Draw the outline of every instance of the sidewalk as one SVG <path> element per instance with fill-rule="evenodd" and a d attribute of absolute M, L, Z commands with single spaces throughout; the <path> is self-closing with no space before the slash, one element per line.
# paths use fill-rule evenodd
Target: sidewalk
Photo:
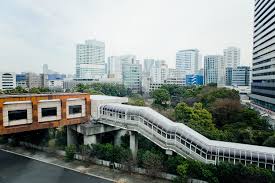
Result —
<path fill-rule="evenodd" d="M 105 178 L 116 181 L 116 182 L 121 181 L 121 183 L 142 183 L 146 182 L 155 183 L 169 183 L 170 181 L 165 180 L 156 178 L 154 179 L 148 176 L 136 174 L 132 174 L 118 170 L 114 170 L 110 169 L 110 168 L 88 163 L 75 160 L 76 161 L 70 162 L 65 162 L 62 157 L 58 157 L 58 156 L 43 152 L 30 149 L 27 149 L 23 147 L 9 147 L 0 145 L 0 148 L 6 150 L 11 151 L 18 154 L 47 163 L 52 164 L 66 168 L 68 168 L 83 173 Z"/>

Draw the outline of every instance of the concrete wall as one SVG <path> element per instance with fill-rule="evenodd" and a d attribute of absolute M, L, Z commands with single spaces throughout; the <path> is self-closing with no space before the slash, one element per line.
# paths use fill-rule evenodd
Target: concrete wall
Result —
<path fill-rule="evenodd" d="M 91 95 L 91 103 L 94 105 L 91 105 L 91 114 L 94 119 L 97 119 L 98 115 L 98 107 L 103 104 L 114 103 L 126 103 L 128 102 L 128 98 L 126 97 L 117 97 L 101 95 Z"/>

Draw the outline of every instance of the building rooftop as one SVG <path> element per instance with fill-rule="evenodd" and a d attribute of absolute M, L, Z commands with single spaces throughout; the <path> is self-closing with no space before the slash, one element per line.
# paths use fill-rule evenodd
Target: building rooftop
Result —
<path fill-rule="evenodd" d="M 93 100 L 117 100 L 115 99 L 119 100 L 123 99 L 127 99 L 127 97 L 118 97 L 114 96 L 100 95 L 92 95 L 89 97 Z"/>
<path fill-rule="evenodd" d="M 74 95 L 87 95 L 87 93 L 82 93 L 77 92 L 73 93 L 47 93 L 35 94 L 31 93 L 15 94 L 0 94 L 0 98 L 13 98 L 28 97 L 36 97 L 51 96 L 59 96 Z"/>

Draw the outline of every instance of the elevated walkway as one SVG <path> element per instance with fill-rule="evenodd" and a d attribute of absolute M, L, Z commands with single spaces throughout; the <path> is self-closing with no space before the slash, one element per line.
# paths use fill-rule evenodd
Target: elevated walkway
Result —
<path fill-rule="evenodd" d="M 162 148 L 168 150 L 173 151 L 184 157 L 198 160 L 202 162 L 216 164 L 225 161 L 235 163 L 243 163 L 244 165 L 253 164 L 259 167 L 266 168 L 274 171 L 275 165 L 274 159 L 275 157 L 275 148 L 260 146 L 236 143 L 211 140 L 198 133 L 182 123 L 175 123 L 152 109 L 147 107 L 140 107 L 121 104 L 102 104 L 98 106 L 97 115 L 97 121 L 100 123 L 131 131 L 135 131 L 147 138 Z"/>

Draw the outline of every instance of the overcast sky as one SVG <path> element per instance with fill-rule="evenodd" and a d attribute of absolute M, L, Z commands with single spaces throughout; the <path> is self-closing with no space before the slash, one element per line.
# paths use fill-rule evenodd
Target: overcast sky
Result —
<path fill-rule="evenodd" d="M 42 64 L 47 63 L 51 69 L 65 73 L 73 73 L 75 65 L 75 48 L 77 43 L 83 42 L 87 39 L 95 39 L 106 42 L 106 56 L 126 54 L 136 54 L 138 59 L 150 58 L 165 59 L 171 68 L 175 66 L 175 55 L 177 50 L 183 49 L 198 48 L 203 55 L 212 54 L 222 54 L 224 48 L 228 46 L 236 46 L 241 48 L 241 64 L 250 65 L 252 57 L 253 6 L 254 0 L 5 0 L 0 2 L 0 71 L 12 71 L 16 72 L 27 71 L 42 72 Z"/>

